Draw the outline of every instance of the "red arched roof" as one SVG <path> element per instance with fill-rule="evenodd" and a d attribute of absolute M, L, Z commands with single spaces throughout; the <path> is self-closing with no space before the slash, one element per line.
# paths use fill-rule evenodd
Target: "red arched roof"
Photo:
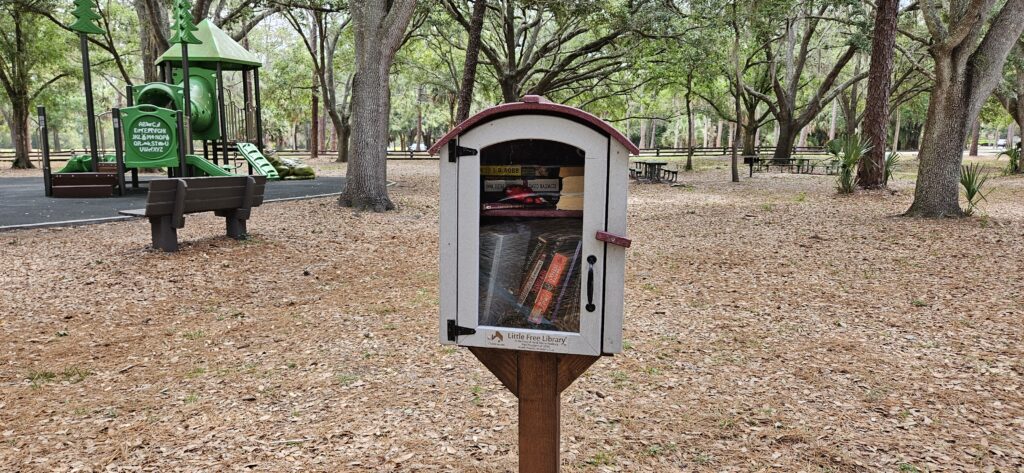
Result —
<path fill-rule="evenodd" d="M 582 123 L 599 130 L 622 144 L 633 155 L 639 154 L 639 148 L 632 143 L 629 139 L 605 121 L 583 110 L 550 102 L 539 96 L 524 96 L 523 102 L 507 103 L 488 108 L 472 116 L 456 126 L 432 145 L 428 152 L 432 155 L 436 155 L 445 144 L 458 135 L 462 134 L 475 127 L 502 116 L 535 113 L 541 113 L 559 116 Z"/>

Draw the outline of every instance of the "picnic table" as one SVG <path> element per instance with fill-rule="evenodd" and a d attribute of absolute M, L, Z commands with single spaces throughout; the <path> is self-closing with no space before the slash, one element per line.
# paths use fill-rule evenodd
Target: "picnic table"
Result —
<path fill-rule="evenodd" d="M 657 183 L 661 182 L 663 168 L 669 163 L 660 161 L 638 161 L 637 163 L 641 166 L 639 174 L 641 178 L 653 183 Z"/>

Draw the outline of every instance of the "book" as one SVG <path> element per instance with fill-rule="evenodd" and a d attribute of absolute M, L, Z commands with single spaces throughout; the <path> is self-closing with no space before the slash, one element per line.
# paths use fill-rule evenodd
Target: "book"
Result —
<path fill-rule="evenodd" d="M 561 210 L 584 210 L 584 201 L 582 195 L 580 196 L 561 196 L 558 201 L 556 205 L 556 209 Z"/>
<path fill-rule="evenodd" d="M 481 176 L 492 177 L 532 178 L 539 177 L 559 177 L 559 166 L 525 165 L 480 165 L 480 172 Z"/>
<path fill-rule="evenodd" d="M 544 260 L 543 255 L 547 246 L 547 241 L 540 237 L 534 246 L 527 261 L 528 266 L 523 280 L 518 293 L 517 304 L 521 306 L 525 305 L 534 287 L 536 281 L 542 279 L 541 272 L 543 269 Z"/>
<path fill-rule="evenodd" d="M 573 194 L 577 193 L 582 194 L 584 191 L 584 176 L 570 176 L 561 178 L 561 185 L 559 191 L 563 194 Z"/>
<path fill-rule="evenodd" d="M 568 307 L 566 299 L 574 292 L 578 295 L 579 291 L 578 287 L 573 291 L 571 284 L 579 285 L 576 268 L 580 263 L 580 257 L 582 249 L 582 241 L 577 243 L 576 249 L 570 262 L 568 268 L 568 273 L 565 278 L 562 286 L 559 291 L 554 310 L 552 312 L 551 321 L 561 320 L 563 304 Z"/>
<path fill-rule="evenodd" d="M 496 179 L 489 179 L 485 178 L 483 184 L 483 192 L 487 193 L 498 192 L 504 192 L 510 186 L 525 186 L 530 188 L 536 193 L 549 193 L 556 194 L 560 192 L 561 188 L 559 179 Z"/>
<path fill-rule="evenodd" d="M 564 276 L 568 270 L 569 257 L 562 253 L 554 253 L 549 263 L 542 282 L 539 286 L 533 306 L 530 313 L 528 321 L 534 324 L 539 324 L 545 321 L 554 301 L 556 293 L 560 287 Z"/>

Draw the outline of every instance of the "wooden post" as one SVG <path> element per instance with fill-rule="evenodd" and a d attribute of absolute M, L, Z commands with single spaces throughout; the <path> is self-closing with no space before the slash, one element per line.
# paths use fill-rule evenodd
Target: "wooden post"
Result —
<path fill-rule="evenodd" d="M 217 61 L 216 66 L 217 96 L 218 120 L 219 131 L 221 135 L 220 140 L 221 144 L 220 147 L 223 164 L 228 164 L 228 156 L 227 118 L 225 115 L 225 93 L 224 86 L 223 71 L 221 63 Z M 214 162 L 217 164 L 216 140 L 214 146 Z"/>
<path fill-rule="evenodd" d="M 115 152 L 115 157 L 117 170 L 118 190 L 119 195 L 123 196 L 126 192 L 125 183 L 125 167 L 123 149 L 123 135 L 122 126 L 119 108 L 113 108 L 111 111 L 113 130 L 113 136 Z"/>
<path fill-rule="evenodd" d="M 243 69 L 242 72 L 243 98 L 242 102 L 243 108 L 243 134 L 245 142 L 252 142 L 250 139 L 250 132 L 251 126 L 249 108 L 251 101 L 250 75 L 248 69 Z"/>
<path fill-rule="evenodd" d="M 92 85 L 87 34 L 79 32 L 80 44 L 83 66 L 83 74 L 84 82 L 86 107 L 87 129 L 90 148 L 91 164 L 91 172 L 98 172 L 99 158 L 97 147 L 97 137 L 95 121 L 95 116 L 92 92 Z"/>
<path fill-rule="evenodd" d="M 188 42 L 181 42 L 181 64 L 183 80 L 182 84 L 183 88 L 184 134 L 180 135 L 178 140 L 185 140 L 187 150 L 190 155 L 193 151 L 191 123 L 190 75 L 188 55 Z"/>
<path fill-rule="evenodd" d="M 256 145 L 262 154 L 264 150 L 262 114 L 259 75 L 259 68 L 253 68 L 253 83 L 255 106 L 256 138 Z"/>
<path fill-rule="evenodd" d="M 179 158 L 178 177 L 187 177 L 186 160 L 186 144 L 182 142 L 183 138 L 184 128 L 183 112 L 177 110 L 176 114 L 177 130 L 179 138 L 178 141 L 178 154 Z"/>
<path fill-rule="evenodd" d="M 44 194 L 48 197 L 52 197 L 51 165 L 50 162 L 50 154 L 48 134 L 48 128 L 46 116 L 45 107 L 41 105 L 37 107 L 39 131 L 42 149 L 42 163 L 44 179 Z"/>
<path fill-rule="evenodd" d="M 470 347 L 470 351 L 519 399 L 519 421 L 520 473 L 558 473 L 560 466 L 560 394 L 600 358 L 596 356 L 572 355 Z"/>
<path fill-rule="evenodd" d="M 557 355 L 547 353 L 527 352 L 519 352 L 518 382 L 519 390 L 519 425 L 520 473 L 558 473 L 560 464 L 560 397 L 558 389 L 558 362 Z"/>

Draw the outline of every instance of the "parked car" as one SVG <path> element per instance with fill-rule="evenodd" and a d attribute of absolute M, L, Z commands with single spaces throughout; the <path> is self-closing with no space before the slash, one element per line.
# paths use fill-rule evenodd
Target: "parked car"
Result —
<path fill-rule="evenodd" d="M 998 138 L 996 145 L 999 147 L 1005 147 L 1007 143 L 1007 140 L 1004 138 L 1000 138 L 999 140 Z"/>

